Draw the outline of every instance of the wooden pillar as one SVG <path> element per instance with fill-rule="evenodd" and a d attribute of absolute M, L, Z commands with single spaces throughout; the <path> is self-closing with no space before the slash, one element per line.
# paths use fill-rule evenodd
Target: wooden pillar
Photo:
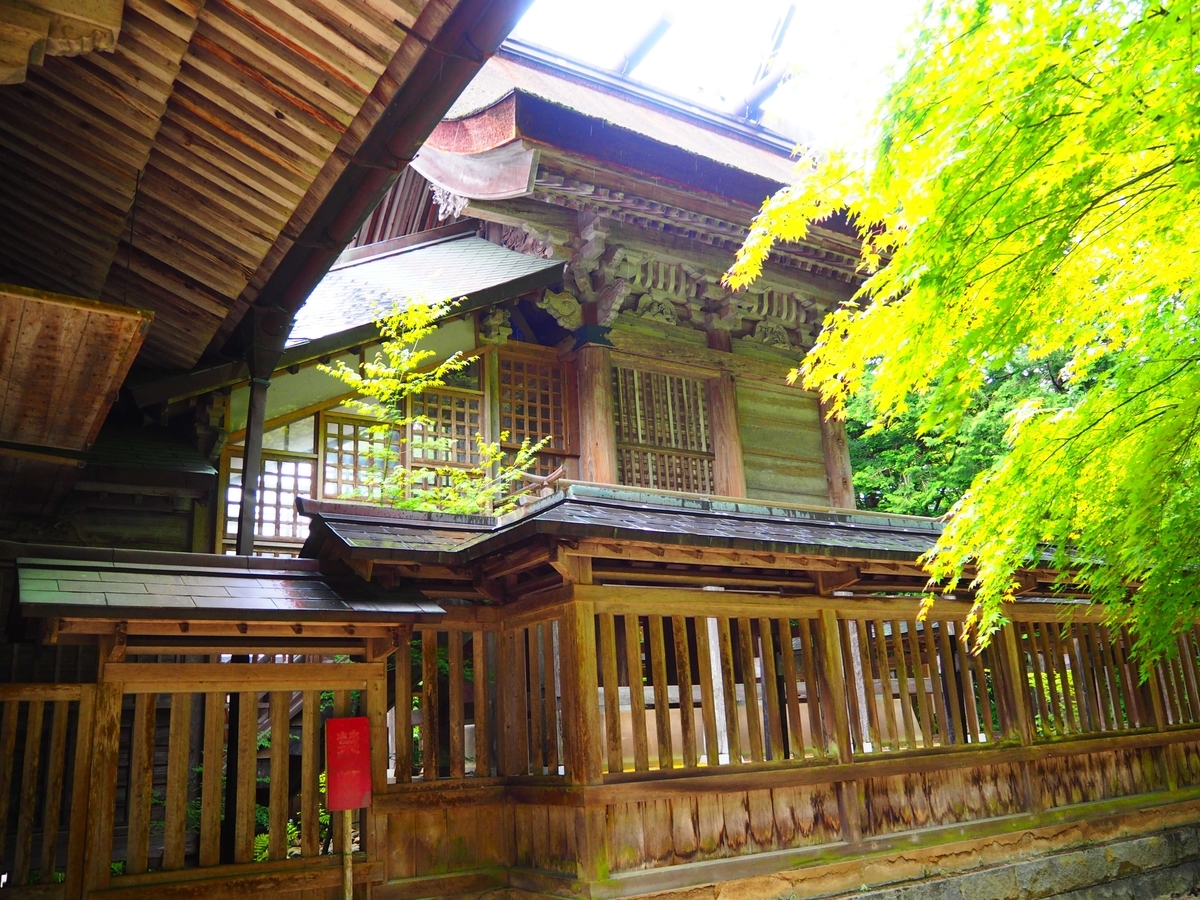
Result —
<path fill-rule="evenodd" d="M 603 782 L 603 747 L 600 739 L 599 688 L 595 618 L 593 603 L 573 599 L 566 604 L 562 618 L 561 665 L 564 693 L 563 738 L 568 780 L 580 785 L 597 785 Z M 586 804 L 575 811 L 575 824 L 577 855 L 577 877 L 581 882 L 591 883 L 609 878 L 608 841 L 604 805 Z M 578 570 L 579 583 L 591 583 L 589 558 Z"/>
<path fill-rule="evenodd" d="M 707 381 L 707 397 L 711 443 L 714 454 L 714 490 L 717 495 L 732 497 L 746 497 L 746 488 L 742 447 L 739 427 L 734 379 L 729 373 L 723 373 Z"/>
<path fill-rule="evenodd" d="M 1010 622 L 1001 629 L 1000 638 L 1003 642 L 1007 688 L 1007 693 L 1014 712 L 1017 735 L 1023 747 L 1032 745 L 1034 735 L 1029 693 L 1016 624 Z M 1030 762 L 1025 761 L 1020 763 L 1022 789 L 1025 795 L 1026 807 L 1029 812 L 1036 813 L 1042 811 L 1043 806 L 1036 781 L 1032 775 Z"/>
<path fill-rule="evenodd" d="M 121 683 L 103 682 L 96 687 L 91 766 L 87 807 L 87 832 L 84 869 L 84 897 L 92 892 L 106 889 L 110 884 L 112 845 L 116 795 L 117 769 L 123 687 Z"/>
<path fill-rule="evenodd" d="M 823 727 L 833 729 L 839 761 L 845 765 L 853 762 L 845 679 L 845 669 L 840 640 L 836 612 L 831 609 L 824 609 L 819 624 L 821 650 L 819 661 L 821 694 L 829 699 L 828 705 L 822 704 L 823 717 L 831 713 L 833 721 L 826 720 Z M 861 822 L 858 784 L 852 780 L 837 783 L 837 794 L 843 838 L 847 843 L 858 843 L 861 839 Z"/>
<path fill-rule="evenodd" d="M 258 490 L 258 477 L 261 466 L 262 445 L 267 393 L 270 382 L 268 378 L 253 378 L 250 383 L 250 391 L 244 447 L 242 475 L 242 499 L 239 513 L 237 539 L 237 555 L 253 555 L 255 512 Z"/>
<path fill-rule="evenodd" d="M 819 414 L 823 455 L 826 473 L 829 502 L 832 507 L 842 509 L 855 509 L 856 505 L 847 437 L 843 420 L 829 418 L 830 407 L 822 400 L 819 404 Z"/>
<path fill-rule="evenodd" d="M 581 447 L 580 476 L 583 481 L 613 484 L 617 482 L 616 452 L 611 359 L 610 348 L 596 344 L 587 344 L 577 350 L 576 365 L 579 389 L 578 394 Z"/>

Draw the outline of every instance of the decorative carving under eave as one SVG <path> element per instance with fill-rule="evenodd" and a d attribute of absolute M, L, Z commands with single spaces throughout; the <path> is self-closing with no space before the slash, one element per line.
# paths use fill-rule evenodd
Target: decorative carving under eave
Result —
<path fill-rule="evenodd" d="M 438 207 L 438 222 L 451 218 L 458 218 L 466 208 L 469 201 L 467 197 L 458 195 L 434 183 L 431 187 L 434 202 Z"/>
<path fill-rule="evenodd" d="M 606 284 L 596 294 L 597 314 L 597 324 L 604 326 L 610 326 L 616 319 L 626 298 L 631 290 L 631 285 L 624 279 L 618 278 Z"/>
<path fill-rule="evenodd" d="M 787 331 L 782 324 L 764 320 L 757 323 L 754 333 L 755 340 L 773 347 L 784 349 L 791 349 L 792 345 Z"/>
<path fill-rule="evenodd" d="M 479 327 L 479 338 L 481 342 L 489 344 L 506 344 L 513 332 L 510 311 L 497 307 L 480 316 Z"/>
<path fill-rule="evenodd" d="M 640 317 L 672 325 L 677 324 L 678 318 L 675 307 L 668 297 L 657 292 L 653 292 L 642 295 L 638 300 L 637 313 Z"/>
<path fill-rule="evenodd" d="M 548 312 L 562 328 L 568 331 L 575 331 L 583 325 L 583 317 L 581 303 L 570 293 L 566 291 L 559 293 L 547 289 L 537 303 L 538 307 Z"/>
<path fill-rule="evenodd" d="M 45 56 L 72 56 L 94 51 L 111 51 L 118 43 L 124 6 L 123 0 L 3 0 L 0 4 L 0 84 L 18 84 L 26 81 L 28 65 L 42 65 Z"/>

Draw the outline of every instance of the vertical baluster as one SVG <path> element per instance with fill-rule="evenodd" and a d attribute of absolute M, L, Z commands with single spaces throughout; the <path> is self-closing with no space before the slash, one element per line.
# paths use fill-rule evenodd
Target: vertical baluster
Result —
<path fill-rule="evenodd" d="M 907 749 L 912 750 L 916 749 L 915 727 L 912 705 L 912 697 L 907 660 L 900 620 L 894 620 L 889 623 L 892 631 L 892 644 L 896 662 L 898 689 L 901 700 L 901 710 L 905 733 Z"/>
<path fill-rule="evenodd" d="M 1028 654 L 1029 662 L 1034 678 L 1037 705 L 1040 715 L 1043 735 L 1050 737 L 1053 733 L 1044 684 L 1037 637 L 1034 630 L 1040 626 L 1034 622 L 1027 622 L 1025 626 L 1025 649 Z"/>
<path fill-rule="evenodd" d="M 559 724 L 557 695 L 559 679 L 554 632 L 557 620 L 551 620 L 542 624 L 542 650 L 545 674 L 544 683 L 544 703 L 546 727 L 545 739 L 547 748 L 547 767 L 549 774 L 557 774 L 559 769 Z M 615 660 L 616 653 L 615 646 L 613 655 Z"/>
<path fill-rule="evenodd" d="M 234 859 L 235 863 L 248 863 L 253 861 L 256 803 L 257 771 L 257 725 L 259 709 L 259 694 L 255 692 L 242 692 L 239 700 L 237 796 L 237 807 L 235 814 Z"/>
<path fill-rule="evenodd" d="M 764 760 L 762 709 L 760 705 L 751 623 L 748 618 L 742 617 L 737 620 L 739 637 L 738 644 L 741 666 L 748 728 L 749 748 L 752 761 L 759 762 Z"/>
<path fill-rule="evenodd" d="M 855 635 L 857 638 L 857 649 L 861 667 L 862 676 L 861 680 L 862 694 L 859 699 L 864 705 L 869 736 L 874 752 L 882 752 L 884 748 L 882 737 L 879 705 L 879 694 L 875 689 L 877 661 L 873 657 L 870 635 L 865 620 L 857 619 L 852 623 L 851 646 L 853 651 Z"/>
<path fill-rule="evenodd" d="M 401 632 L 401 639 L 394 655 L 394 670 L 393 674 L 395 699 L 394 715 L 396 755 L 395 764 L 395 779 L 397 783 L 408 783 L 412 781 L 413 755 L 412 705 L 412 685 L 411 632 L 404 628 Z"/>
<path fill-rule="evenodd" d="M 1098 731 L 1102 728 L 1093 694 L 1093 677 L 1088 664 L 1088 657 L 1085 651 L 1085 641 L 1081 625 L 1073 623 L 1068 626 L 1073 673 L 1075 677 L 1077 709 L 1079 714 L 1081 729 L 1090 732 Z"/>
<path fill-rule="evenodd" d="M 268 860 L 285 860 L 287 853 L 287 830 L 288 810 L 290 719 L 290 709 L 291 693 L 286 691 L 271 691 L 269 695 L 270 759 L 270 773 L 268 811 Z"/>
<path fill-rule="evenodd" d="M 943 670 L 933 627 L 935 623 L 929 619 L 925 619 L 924 626 L 925 646 L 930 674 L 931 688 L 931 706 L 933 713 L 937 717 L 936 726 L 939 742 L 943 747 L 951 744 L 951 722 L 946 696 L 943 690 Z"/>
<path fill-rule="evenodd" d="M 721 661 L 725 714 L 730 764 L 735 765 L 742 763 L 742 753 L 733 658 L 733 649 L 730 625 L 730 620 L 726 617 L 718 617 L 718 633 L 719 653 Z"/>
<path fill-rule="evenodd" d="M 943 681 L 954 727 L 956 744 L 966 743 L 966 730 L 962 712 L 963 706 L 959 688 L 952 643 L 955 639 L 949 635 L 949 621 L 941 621 L 939 625 L 940 646 L 942 653 Z"/>
<path fill-rule="evenodd" d="M 769 743 L 767 755 L 773 760 L 784 758 L 783 749 L 782 723 L 778 692 L 778 680 L 771 623 L 769 618 L 758 619 L 762 666 L 762 684 L 767 723 L 767 736 Z"/>
<path fill-rule="evenodd" d="M 1104 667 L 1102 653 L 1099 647 L 1099 639 L 1093 626 L 1089 623 L 1083 626 L 1083 631 L 1086 636 L 1086 648 L 1087 655 L 1090 659 L 1090 669 L 1094 674 L 1095 694 L 1103 730 L 1113 730 L 1118 726 L 1114 717 L 1114 708 Z"/>
<path fill-rule="evenodd" d="M 475 773 L 477 777 L 487 777 L 491 775 L 490 732 L 489 727 L 488 702 L 489 672 L 486 659 L 485 631 L 473 631 L 472 637 L 473 689 L 473 719 L 475 727 Z M 397 740 L 397 765 L 399 768 L 399 733 Z M 399 684 L 397 679 L 397 698 L 400 697 Z M 399 732 L 399 716 L 397 716 L 397 728 Z"/>
<path fill-rule="evenodd" d="M 602 612 L 599 616 L 600 654 L 600 670 L 605 712 L 604 718 L 607 753 L 607 771 L 611 773 L 623 771 L 622 733 L 619 698 L 619 688 L 614 615 Z"/>
<path fill-rule="evenodd" d="M 345 820 L 343 816 L 338 814 L 330 815 L 331 848 L 334 853 L 339 852 L 345 845 L 343 828 Z M 333 718 L 342 718 L 350 715 L 350 692 L 345 690 L 333 691 Z"/>
<path fill-rule="evenodd" d="M 980 715 L 987 741 L 993 743 L 996 739 L 995 727 L 993 719 L 993 707 L 984 662 L 985 656 L 990 651 L 986 649 L 978 653 L 971 653 L 971 659 L 980 707 Z"/>
<path fill-rule="evenodd" d="M 687 767 L 696 767 L 699 763 L 696 735 L 690 652 L 687 628 L 687 616 L 674 616 L 671 620 L 678 682 L 683 764 Z"/>
<path fill-rule="evenodd" d="M 670 724 L 669 691 L 666 662 L 664 633 L 662 616 L 653 615 L 648 618 L 649 628 L 649 646 L 658 748 L 658 763 L 660 769 L 671 769 L 674 765 L 672 735 Z"/>
<path fill-rule="evenodd" d="M 57 856 L 57 844 L 62 802 L 62 793 L 65 776 L 69 705 L 69 701 L 58 701 L 54 705 L 47 770 L 46 796 L 42 826 L 42 842 L 39 872 L 39 884 L 53 883 Z"/>
<path fill-rule="evenodd" d="M 227 694 L 211 692 L 205 695 L 201 798 L 201 811 L 199 861 L 200 866 L 214 866 L 220 863 L 220 847 L 222 784 L 224 767 Z"/>
<path fill-rule="evenodd" d="M 28 885 L 32 859 L 32 845 L 34 818 L 38 801 L 37 787 L 43 731 L 44 700 L 29 700 L 26 732 L 25 749 L 22 770 L 21 792 L 18 803 L 18 819 L 12 879 L 18 886 Z"/>
<path fill-rule="evenodd" d="M 1076 733 L 1080 732 L 1076 710 L 1076 702 L 1072 684 L 1074 673 L 1070 671 L 1060 638 L 1060 629 L 1051 624 L 1048 628 L 1050 643 L 1055 662 L 1055 670 L 1060 673 L 1061 693 L 1065 717 L 1063 721 L 1065 730 Z"/>
<path fill-rule="evenodd" d="M 1135 727 L 1145 727 L 1153 722 L 1152 716 L 1146 708 L 1145 694 L 1138 684 L 1138 674 L 1129 649 L 1129 635 L 1123 626 L 1117 628 L 1113 633 L 1113 649 L 1122 682 L 1128 686 L 1130 703 L 1130 724 Z"/>
<path fill-rule="evenodd" d="M 1119 686 L 1119 692 L 1124 708 L 1124 716 L 1118 716 L 1120 727 L 1131 728 L 1135 727 L 1136 713 L 1133 697 L 1129 683 L 1120 665 L 1110 630 L 1103 623 L 1099 628 L 1100 636 L 1103 643 L 1107 665 L 1112 677 Z M 1193 697 L 1197 697 L 1195 680 L 1191 685 Z"/>
<path fill-rule="evenodd" d="M 544 698 L 546 680 L 540 631 L 544 626 L 540 624 L 527 628 L 529 671 L 529 683 L 531 738 L 530 736 L 532 773 L 539 775 L 543 774 L 545 766 L 545 755 Z"/>
<path fill-rule="evenodd" d="M 649 767 L 648 741 L 644 692 L 644 678 L 641 631 L 638 617 L 634 615 L 625 615 L 624 620 L 628 678 L 631 698 L 631 713 L 634 744 L 635 770 L 640 771 L 648 771 Z"/>
<path fill-rule="evenodd" d="M 1051 709 L 1055 732 L 1061 735 L 1066 733 L 1063 723 L 1063 712 L 1061 711 L 1060 694 L 1057 682 L 1057 667 L 1055 663 L 1048 634 L 1052 626 L 1044 622 L 1039 625 L 1039 640 L 1042 656 L 1044 676 L 1049 694 L 1049 704 Z"/>
<path fill-rule="evenodd" d="M 448 636 L 449 692 L 448 698 L 450 723 L 449 721 L 450 778 L 461 779 L 465 774 L 464 735 L 463 643 L 463 633 L 459 631 L 449 631 Z"/>
<path fill-rule="evenodd" d="M 694 620 L 697 649 L 697 668 L 699 673 L 701 689 L 701 716 L 704 733 L 706 764 L 710 766 L 719 765 L 719 743 L 716 712 L 716 699 L 714 677 L 712 665 L 712 650 L 709 632 L 709 619 L 705 617 L 698 617 Z"/>
<path fill-rule="evenodd" d="M 1189 652 L 1188 642 L 1185 634 L 1176 635 L 1176 642 L 1180 652 L 1179 663 L 1183 678 L 1183 683 L 1187 693 L 1189 706 L 1192 713 L 1190 721 L 1194 723 L 1200 714 L 1200 690 L 1197 686 L 1198 682 L 1196 670 L 1196 661 L 1193 653 Z M 1107 630 L 1101 625 L 1101 638 L 1107 637 Z M 1106 649 L 1112 646 L 1105 640 Z"/>
<path fill-rule="evenodd" d="M 422 757 L 422 776 L 427 783 L 439 779 L 439 749 L 437 644 L 437 630 L 423 629 L 421 633 L 422 645 L 422 691 L 421 708 L 422 718 L 419 731 Z"/>
<path fill-rule="evenodd" d="M 848 711 L 848 718 L 853 746 L 861 753 L 865 752 L 865 744 L 870 740 L 869 729 L 867 734 L 863 734 L 863 722 L 866 712 L 860 709 L 860 691 L 865 675 L 860 671 L 856 671 L 855 661 L 858 660 L 858 669 L 861 670 L 861 656 L 854 653 L 854 644 L 851 640 L 851 633 L 857 634 L 855 621 L 842 619 L 837 622 L 841 648 L 841 657 L 843 665 L 843 681 Z"/>
<path fill-rule="evenodd" d="M 302 696 L 301 729 L 301 854 L 305 859 L 319 855 L 320 845 L 319 796 L 320 754 L 320 735 L 319 712 L 320 695 L 317 691 L 305 690 Z M 397 755 L 399 758 L 400 736 L 398 732 L 397 741 Z M 408 742 L 411 747 L 411 728 Z M 399 715 L 397 719 L 399 730 Z"/>
<path fill-rule="evenodd" d="M 813 631 L 817 626 L 816 621 L 802 618 L 798 620 L 798 630 L 805 676 L 805 701 L 809 718 L 812 745 L 815 757 L 822 758 L 828 755 L 828 745 L 825 739 L 826 729 L 823 720 L 819 694 L 820 690 L 818 678 L 817 642 L 813 636 Z"/>
<path fill-rule="evenodd" d="M 191 742 L 192 693 L 172 693 L 169 723 L 167 779 L 163 855 L 163 870 L 181 870 L 184 864 L 189 772 L 189 754 Z"/>
<path fill-rule="evenodd" d="M 914 676 L 916 683 L 916 693 L 923 748 L 933 747 L 934 737 L 933 724 L 925 671 L 926 667 L 922 660 L 921 646 L 916 627 L 916 621 L 907 621 L 909 650 L 912 660 Z"/>
<path fill-rule="evenodd" d="M 20 702 L 13 700 L 4 702 L 3 720 L 0 724 L 0 822 L 7 823 L 11 796 L 12 778 L 14 767 L 15 746 L 17 733 L 17 724 Z M 5 858 L 5 841 L 0 841 L 0 864 Z"/>
<path fill-rule="evenodd" d="M 900 740 L 895 713 L 894 695 L 892 690 L 891 669 L 885 635 L 884 623 L 878 620 L 872 623 L 875 634 L 875 647 L 880 679 L 882 700 L 884 708 L 884 721 L 888 729 L 890 749 L 895 750 L 900 750 Z M 898 659 L 897 668 L 901 664 Z"/>
<path fill-rule="evenodd" d="M 153 758 L 157 696 L 153 694 L 136 694 L 133 727 L 130 738 L 128 810 L 128 835 L 126 865 L 125 870 L 129 875 L 147 872 L 150 822 L 153 782 Z"/>
<path fill-rule="evenodd" d="M 796 666 L 791 625 L 789 618 L 779 618 L 778 623 L 780 638 L 781 660 L 785 685 L 785 701 L 787 713 L 788 734 L 790 757 L 794 759 L 802 759 L 806 756 L 799 706 L 798 674 Z M 805 620 L 801 620 L 802 628 Z"/>
<path fill-rule="evenodd" d="M 982 729 L 980 724 L 977 703 L 977 687 L 974 681 L 974 674 L 969 661 L 969 652 L 963 638 L 964 630 L 963 623 L 956 621 L 954 625 L 955 631 L 952 641 L 960 679 L 963 709 L 965 714 L 964 721 L 965 736 L 973 743 L 980 742 Z"/>

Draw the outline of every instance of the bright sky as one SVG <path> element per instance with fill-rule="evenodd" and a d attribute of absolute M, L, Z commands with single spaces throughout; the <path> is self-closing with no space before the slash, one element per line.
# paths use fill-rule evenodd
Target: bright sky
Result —
<path fill-rule="evenodd" d="M 760 60 L 769 50 L 773 29 L 790 0 L 581 0 L 536 0 L 512 36 L 602 68 L 614 66 L 665 10 L 674 13 L 674 25 L 633 74 L 634 79 L 709 107 L 722 109 L 743 96 L 751 85 Z M 890 72 L 925 0 L 795 0 L 796 12 L 779 57 L 795 73 L 764 106 L 768 124 L 798 140 L 825 146 L 855 144 L 863 140 L 870 118 L 887 85 Z"/>

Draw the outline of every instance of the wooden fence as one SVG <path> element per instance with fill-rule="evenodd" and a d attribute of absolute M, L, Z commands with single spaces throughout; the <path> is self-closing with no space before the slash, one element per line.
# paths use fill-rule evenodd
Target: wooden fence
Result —
<path fill-rule="evenodd" d="M 357 880 L 372 896 L 402 898 L 463 894 L 502 886 L 571 897 L 580 883 L 606 881 L 614 897 L 663 890 L 910 843 L 918 831 L 924 844 L 1200 799 L 1200 629 L 1179 636 L 1180 654 L 1140 681 L 1128 634 L 1081 606 L 1025 603 L 1013 607 L 1014 620 L 981 655 L 972 655 L 961 641 L 965 604 L 942 602 L 922 621 L 917 598 L 852 600 L 577 584 L 567 593 L 506 608 L 454 608 L 443 623 L 407 633 L 370 662 L 275 656 L 245 662 L 105 661 L 98 684 L 0 686 L 0 872 L 3 890 L 42 896 L 126 898 L 302 891 L 309 897 L 335 896 L 340 880 L 341 823 L 322 810 L 322 722 L 331 716 L 366 715 L 372 727 L 373 805 L 353 818 Z"/>

